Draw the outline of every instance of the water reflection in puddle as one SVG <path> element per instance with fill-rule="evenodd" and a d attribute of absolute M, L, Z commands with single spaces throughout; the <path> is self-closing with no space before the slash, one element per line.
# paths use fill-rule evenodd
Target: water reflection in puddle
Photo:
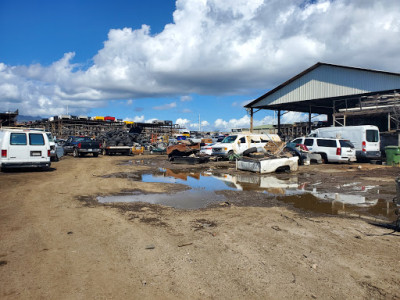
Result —
<path fill-rule="evenodd" d="M 247 192 L 248 191 L 256 191 L 273 196 L 277 196 L 280 201 L 291 204 L 297 208 L 307 211 L 337 215 L 346 212 L 354 214 L 368 214 L 374 216 L 382 216 L 388 219 L 394 219 L 394 206 L 386 200 L 378 200 L 378 193 L 372 200 L 370 194 L 367 198 L 366 192 L 377 187 L 373 186 L 364 187 L 357 182 L 335 187 L 339 191 L 343 188 L 347 188 L 351 193 L 324 192 L 316 188 L 323 183 L 318 182 L 311 185 L 298 182 L 298 177 L 293 175 L 286 179 L 279 179 L 273 175 L 240 174 L 234 175 L 213 173 L 212 171 L 196 172 L 183 172 L 167 169 L 161 169 L 156 174 L 142 174 L 142 182 L 183 184 L 188 186 L 192 189 L 172 194 L 141 194 L 103 197 L 98 197 L 98 201 L 102 203 L 119 202 L 143 202 L 164 205 L 182 209 L 191 209 L 206 208 L 210 203 L 229 201 L 225 195 L 215 192 L 227 190 Z"/>

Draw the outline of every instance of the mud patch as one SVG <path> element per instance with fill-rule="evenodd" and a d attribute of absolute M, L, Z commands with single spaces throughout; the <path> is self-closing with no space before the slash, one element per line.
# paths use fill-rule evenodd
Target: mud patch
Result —
<path fill-rule="evenodd" d="M 157 218 L 145 217 L 143 217 L 139 219 L 140 222 L 148 224 L 155 226 L 166 227 L 168 227 L 168 224 L 164 222 Z"/>
<path fill-rule="evenodd" d="M 216 222 L 204 219 L 197 219 L 193 221 L 192 222 L 192 227 L 194 230 L 195 231 L 203 230 L 208 228 L 217 227 L 217 223 Z"/>

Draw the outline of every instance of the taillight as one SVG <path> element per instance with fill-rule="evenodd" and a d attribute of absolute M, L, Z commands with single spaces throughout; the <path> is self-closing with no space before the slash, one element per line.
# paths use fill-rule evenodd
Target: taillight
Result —
<path fill-rule="evenodd" d="M 365 152 L 366 152 L 366 143 L 364 140 L 362 143 L 362 151 Z"/>
<path fill-rule="evenodd" d="M 51 151 L 49 149 L 47 153 L 48 155 L 49 158 L 51 155 Z"/>
<path fill-rule="evenodd" d="M 79 144 L 77 145 L 80 150 L 81 147 L 81 143 L 77 143 Z"/>
<path fill-rule="evenodd" d="M 341 155 L 341 148 L 337 148 L 336 155 Z"/>
<path fill-rule="evenodd" d="M 1 150 L 1 157 L 7 157 L 7 150 Z"/>

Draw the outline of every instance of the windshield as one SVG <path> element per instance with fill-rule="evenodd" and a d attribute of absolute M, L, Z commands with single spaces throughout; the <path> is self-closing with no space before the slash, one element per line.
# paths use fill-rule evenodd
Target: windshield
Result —
<path fill-rule="evenodd" d="M 379 134 L 377 130 L 366 130 L 366 136 L 367 142 L 379 142 Z"/>
<path fill-rule="evenodd" d="M 228 136 L 223 139 L 222 142 L 223 143 L 232 143 L 236 140 L 237 136 L 235 135 L 231 135 L 233 136 Z"/>
<path fill-rule="evenodd" d="M 90 142 L 91 140 L 91 138 L 87 137 L 76 137 L 75 140 L 77 142 Z"/>

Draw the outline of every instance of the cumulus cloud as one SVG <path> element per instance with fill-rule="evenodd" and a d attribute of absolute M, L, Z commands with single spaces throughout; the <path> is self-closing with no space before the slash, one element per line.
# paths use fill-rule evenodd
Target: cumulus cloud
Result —
<path fill-rule="evenodd" d="M 186 127 L 192 122 L 188 119 L 178 118 L 175 123 L 183 127 Z"/>
<path fill-rule="evenodd" d="M 152 107 L 154 108 L 152 109 L 159 110 L 168 110 L 176 107 L 177 106 L 176 102 L 171 102 L 173 103 L 166 104 L 159 106 Z"/>
<path fill-rule="evenodd" d="M 372 1 L 358 0 L 252 0 L 210 0 L 206 1 L 190 0 L 177 0 L 172 23 L 165 26 L 163 32 L 153 35 L 149 26 L 144 25 L 140 28 L 111 29 L 102 49 L 93 57 L 91 65 L 86 69 L 72 62 L 75 53 L 67 53 L 59 60 L 48 66 L 37 64 L 26 66 L 10 66 L 0 62 L 0 102 L 2 107 L 18 107 L 22 113 L 27 113 L 48 115 L 63 112 L 68 104 L 72 112 L 84 112 L 94 107 L 103 106 L 109 99 L 132 99 L 193 94 L 214 95 L 242 93 L 251 89 L 269 89 L 319 61 L 399 72 L 400 66 L 392 63 L 399 60 L 398 41 L 400 37 L 400 12 L 398 0 Z M 179 99 L 186 102 L 191 97 L 183 96 Z"/>

